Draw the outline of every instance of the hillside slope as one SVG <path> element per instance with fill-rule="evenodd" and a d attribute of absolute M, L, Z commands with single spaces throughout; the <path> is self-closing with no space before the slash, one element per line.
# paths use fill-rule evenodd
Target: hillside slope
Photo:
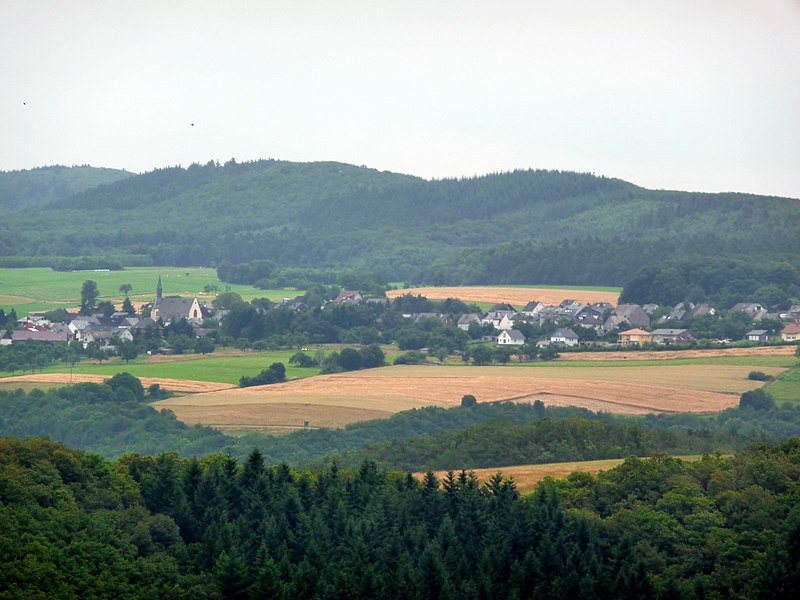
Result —
<path fill-rule="evenodd" d="M 84 166 L 68 167 L 56 165 L 21 171 L 0 172 L 0 209 L 5 213 L 31 209 L 66 198 L 76 193 L 131 177 L 133 173 L 122 170 Z"/>
<path fill-rule="evenodd" d="M 742 194 L 706 194 L 647 190 L 620 180 L 568 172 L 527 170 L 458 180 L 429 180 L 332 162 L 304 163 L 264 160 L 254 162 L 198 165 L 157 170 L 57 199 L 46 207 L 48 223 L 43 225 L 41 215 L 14 213 L 0 229 L 0 256 L 91 256 L 111 252 L 150 256 L 156 264 L 190 265 L 269 259 L 282 266 L 379 269 L 389 278 L 445 283 L 531 282 L 622 284 L 631 272 L 662 256 L 731 254 L 795 260 L 800 251 L 800 201 Z"/>

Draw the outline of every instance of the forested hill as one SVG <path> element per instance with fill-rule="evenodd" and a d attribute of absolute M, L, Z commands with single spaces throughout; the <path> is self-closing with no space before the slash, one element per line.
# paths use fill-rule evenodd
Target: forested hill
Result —
<path fill-rule="evenodd" d="M 691 257 L 725 253 L 744 257 L 795 261 L 800 252 L 800 201 L 742 194 L 706 194 L 647 190 L 620 180 L 568 172 L 528 170 L 456 180 L 429 180 L 332 162 L 304 163 L 263 160 L 257 162 L 196 165 L 156 170 L 57 199 L 44 208 L 47 218 L 29 211 L 9 214 L 0 228 L 0 257 L 49 256 L 145 256 L 156 264 L 191 265 L 268 259 L 280 266 L 381 270 L 387 278 L 444 283 L 570 283 L 623 284 L 634 271 L 665 255 Z"/>
<path fill-rule="evenodd" d="M 30 170 L 0 171 L 0 209 L 5 213 L 31 209 L 66 198 L 76 193 L 133 176 L 134 174 L 123 170 L 85 166 L 66 167 L 62 166 L 48 166 Z"/>

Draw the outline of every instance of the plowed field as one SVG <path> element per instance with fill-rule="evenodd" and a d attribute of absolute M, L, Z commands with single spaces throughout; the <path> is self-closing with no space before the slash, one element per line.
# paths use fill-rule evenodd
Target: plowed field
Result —
<path fill-rule="evenodd" d="M 522 307 L 532 300 L 537 300 L 547 305 L 556 305 L 565 299 L 574 299 L 584 303 L 603 302 L 608 302 L 616 306 L 619 298 L 619 293 L 593 290 L 586 290 L 543 288 L 489 287 L 422 287 L 397 290 L 391 290 L 386 293 L 387 297 L 392 298 L 405 294 L 420 295 L 432 300 L 443 300 L 449 298 L 456 298 L 466 302 L 499 303 L 509 303 L 518 308 Z"/>

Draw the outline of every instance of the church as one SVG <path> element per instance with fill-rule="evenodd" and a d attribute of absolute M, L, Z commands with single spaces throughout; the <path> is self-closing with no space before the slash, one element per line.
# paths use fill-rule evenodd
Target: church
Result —
<path fill-rule="evenodd" d="M 198 323 L 203 320 L 202 310 L 196 297 L 189 299 L 176 297 L 174 298 L 164 298 L 161 277 L 159 274 L 156 291 L 156 298 L 151 311 L 151 318 L 155 321 L 162 320 L 165 325 L 183 318 Z"/>

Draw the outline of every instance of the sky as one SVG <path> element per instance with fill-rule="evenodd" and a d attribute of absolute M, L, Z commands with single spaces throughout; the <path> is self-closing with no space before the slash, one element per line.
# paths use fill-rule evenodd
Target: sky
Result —
<path fill-rule="evenodd" d="M 474 1 L 359 0 L 307 1 L 0 0 L 0 171 L 58 164 L 121 168 L 136 172 L 199 162 L 270 158 L 293 161 L 336 161 L 431 178 L 463 177 L 528 168 L 588 172 L 622 179 L 648 188 L 714 192 L 737 191 L 800 198 L 800 0 Z"/>

